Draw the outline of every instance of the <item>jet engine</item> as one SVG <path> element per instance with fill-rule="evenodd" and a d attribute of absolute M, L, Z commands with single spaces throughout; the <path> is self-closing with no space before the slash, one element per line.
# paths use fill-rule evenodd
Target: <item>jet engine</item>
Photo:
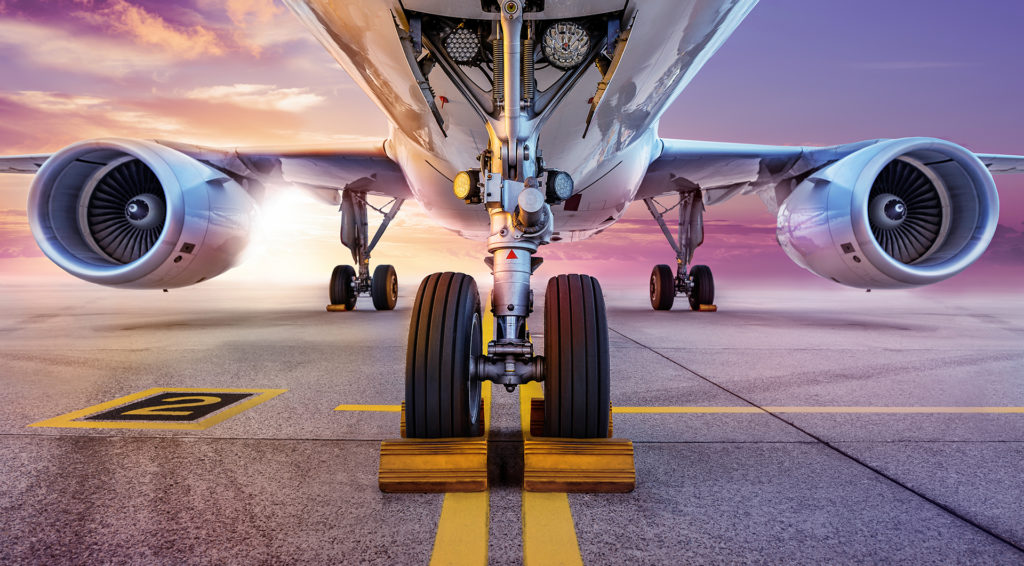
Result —
<path fill-rule="evenodd" d="M 55 153 L 40 169 L 30 189 L 28 212 L 32 233 L 43 252 L 60 267 L 74 276 L 94 283 L 121 288 L 167 288 L 187 286 L 217 276 L 233 266 L 248 242 L 250 228 L 256 213 L 255 202 L 237 182 L 221 172 L 168 147 L 150 141 L 107 139 L 76 143 Z"/>
<path fill-rule="evenodd" d="M 779 209 L 777 229 L 779 243 L 793 261 L 816 274 L 848 286 L 864 288 L 904 288 L 936 283 L 959 273 L 982 255 L 994 235 L 998 217 L 998 197 L 992 176 L 975 154 L 951 142 L 928 138 L 909 138 L 878 142 L 821 169 L 799 184 Z"/>

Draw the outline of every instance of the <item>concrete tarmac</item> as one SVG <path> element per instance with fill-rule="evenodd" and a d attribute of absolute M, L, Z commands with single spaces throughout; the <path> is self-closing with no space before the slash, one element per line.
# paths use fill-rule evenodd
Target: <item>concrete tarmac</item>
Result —
<path fill-rule="evenodd" d="M 1024 564 L 1024 412 L 985 412 L 980 408 L 1024 406 L 1024 300 L 1018 296 L 949 295 L 930 292 L 815 292 L 730 289 L 719 281 L 718 313 L 690 313 L 683 300 L 670 312 L 652 312 L 642 288 L 606 290 L 612 367 L 612 402 L 617 407 L 701 407 L 701 412 L 615 414 L 615 435 L 634 440 L 638 483 L 633 494 L 569 494 L 572 522 L 584 564 Z M 398 412 L 334 411 L 339 404 L 396 405 L 402 401 L 406 334 L 414 288 L 404 288 L 396 312 L 375 312 L 366 297 L 352 313 L 325 313 L 325 289 L 304 287 L 280 289 L 217 281 L 168 293 L 111 290 L 78 283 L 46 285 L 0 284 L 0 564 L 425 564 L 430 560 L 444 495 L 382 495 L 376 485 L 379 441 L 398 437 Z M 287 390 L 205 429 L 38 427 L 28 426 L 152 388 Z M 523 563 L 519 397 L 493 388 L 489 563 Z M 530 320 L 538 347 L 544 338 L 541 315 Z M 715 412 L 733 406 L 747 412 Z"/>

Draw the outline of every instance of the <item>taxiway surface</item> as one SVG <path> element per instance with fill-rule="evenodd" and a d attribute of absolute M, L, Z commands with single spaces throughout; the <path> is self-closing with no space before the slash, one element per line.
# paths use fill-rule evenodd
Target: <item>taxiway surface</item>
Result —
<path fill-rule="evenodd" d="M 635 441 L 638 488 L 625 495 L 568 495 L 577 555 L 585 564 L 846 563 L 1023 564 L 1024 556 L 1024 408 L 1024 397 L 1024 300 L 1017 296 L 968 297 L 938 294 L 719 290 L 719 312 L 652 312 L 640 289 L 608 293 L 613 405 L 638 411 L 615 414 L 615 435 Z M 256 564 L 309 563 L 426 564 L 432 556 L 444 495 L 382 495 L 376 485 L 379 442 L 398 435 L 398 412 L 333 410 L 340 404 L 396 406 L 402 400 L 406 332 L 414 289 L 404 289 L 396 312 L 375 312 L 366 298 L 353 313 L 325 313 L 322 288 L 246 289 L 217 282 L 173 292 L 123 292 L 81 284 L 0 286 L 0 564 Z M 30 425 L 156 387 L 167 388 L 285 390 L 206 429 L 34 427 Z M 491 564 L 522 564 L 526 547 L 538 541 L 524 540 L 518 395 L 493 389 L 488 559 Z M 533 317 L 535 341 L 543 340 L 542 316 Z"/>

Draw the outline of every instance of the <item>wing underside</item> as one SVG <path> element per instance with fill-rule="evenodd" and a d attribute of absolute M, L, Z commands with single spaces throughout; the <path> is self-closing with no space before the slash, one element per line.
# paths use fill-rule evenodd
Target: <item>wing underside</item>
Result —
<path fill-rule="evenodd" d="M 995 154 L 977 154 L 980 160 L 984 163 L 991 173 L 997 174 L 1024 173 L 1024 156 L 1001 155 Z"/>
<path fill-rule="evenodd" d="M 29 155 L 0 157 L 0 173 L 30 174 L 34 174 L 50 156 L 50 154 L 35 154 Z"/>
<path fill-rule="evenodd" d="M 706 204 L 717 204 L 739 194 L 758 194 L 770 209 L 776 209 L 778 204 L 793 186 L 818 170 L 855 152 L 885 140 L 874 140 L 830 147 L 772 146 L 689 141 L 665 139 L 660 156 L 652 162 L 637 192 L 636 200 L 691 190 L 701 189 Z M 1024 173 L 1024 156 L 976 154 L 992 174 Z"/>
<path fill-rule="evenodd" d="M 255 181 L 265 185 L 287 184 L 301 186 L 334 205 L 342 202 L 338 192 L 347 188 L 376 195 L 407 199 L 412 196 L 400 167 L 387 155 L 384 140 L 368 140 L 314 148 L 246 148 L 224 149 L 164 141 L 157 142 L 213 167 L 239 180 Z M 0 173 L 36 174 L 51 154 L 35 154 L 22 156 L 0 157 Z"/>

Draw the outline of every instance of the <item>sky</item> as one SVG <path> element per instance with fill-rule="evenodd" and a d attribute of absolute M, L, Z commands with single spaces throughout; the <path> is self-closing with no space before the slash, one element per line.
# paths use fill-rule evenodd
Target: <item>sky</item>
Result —
<path fill-rule="evenodd" d="M 0 154 L 46 153 L 79 140 L 99 137 L 160 138 L 218 146 L 329 144 L 333 141 L 387 135 L 384 117 L 281 3 L 270 0 L 0 0 Z M 1020 73 L 1024 36 L 1018 32 L 1024 6 L 1019 0 L 899 0 L 830 1 L 772 0 L 761 3 L 664 116 L 660 132 L 664 137 L 787 145 L 828 145 L 882 137 L 933 136 L 951 140 L 978 152 L 1024 154 L 1024 74 Z M 337 244 L 338 213 L 332 208 L 283 189 L 264 206 L 261 226 L 243 264 L 221 278 L 243 282 L 272 280 L 280 284 L 325 283 L 335 262 L 351 262 L 348 251 Z M 706 238 L 694 261 L 712 266 L 719 288 L 772 282 L 799 287 L 833 287 L 793 264 L 775 243 L 775 219 L 753 196 L 707 209 Z M 675 257 L 641 202 L 632 206 L 622 221 L 590 241 L 542 247 L 545 262 L 537 281 L 564 272 L 595 273 L 610 285 L 633 286 L 644 293 L 652 265 L 673 262 Z M 455 270 L 486 278 L 483 243 L 464 240 L 436 226 L 413 202 L 404 208 L 374 253 L 375 263 L 395 263 L 402 283 L 413 283 L 432 271 Z M 988 253 L 965 273 L 936 287 L 941 290 L 1019 286 L 1024 280 L 1024 175 L 997 177 L 1002 207 L 999 231 Z M 29 233 L 25 213 L 30 176 L 0 175 L 0 279 L 70 278 L 42 256 Z"/>

